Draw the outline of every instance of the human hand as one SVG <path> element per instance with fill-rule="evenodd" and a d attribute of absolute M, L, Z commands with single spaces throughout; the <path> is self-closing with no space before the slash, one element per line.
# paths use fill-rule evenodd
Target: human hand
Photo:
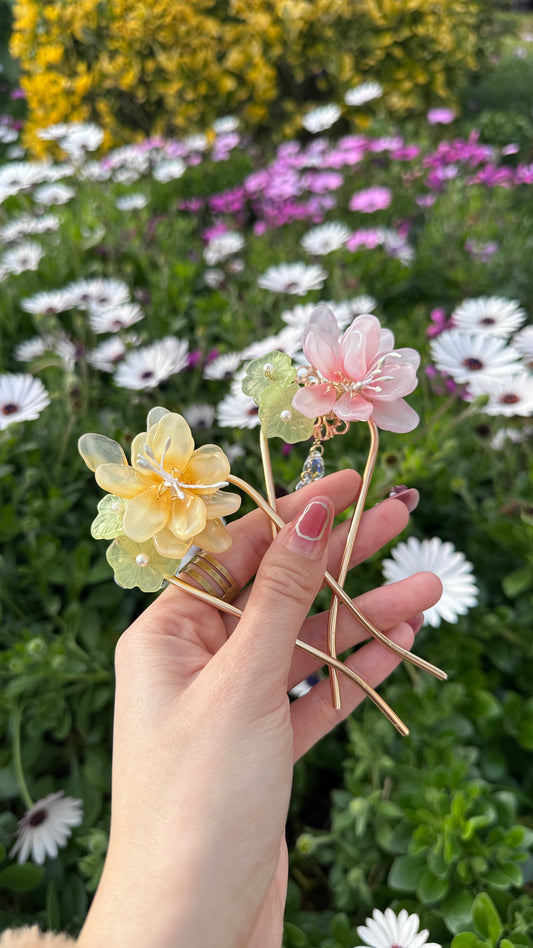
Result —
<path fill-rule="evenodd" d="M 327 570 L 337 573 L 348 529 L 346 521 L 331 531 L 333 516 L 352 504 L 361 480 L 353 471 L 342 471 L 279 501 L 279 514 L 289 523 L 272 542 L 270 522 L 259 510 L 231 524 L 232 546 L 220 559 L 242 587 L 257 573 L 254 584 L 235 600 L 244 611 L 239 622 L 171 585 L 122 636 L 117 647 L 111 841 L 102 880 L 79 941 L 80 948 L 146 948 L 239 948 L 280 948 L 287 881 L 287 854 L 284 835 L 294 761 L 356 707 L 364 695 L 352 684 L 342 685 L 343 710 L 332 709 L 328 680 L 321 681 L 307 694 L 290 704 L 286 692 L 318 667 L 314 659 L 293 649 L 297 637 L 323 649 L 327 615 L 306 617 Z M 426 572 L 360 596 L 354 601 L 371 620 L 404 647 L 410 648 L 420 613 L 440 598 L 440 581 Z M 369 556 L 404 528 L 409 517 L 405 504 L 392 498 L 365 512 L 351 561 L 352 567 Z M 374 686 L 393 670 L 399 659 L 373 640 L 347 662 Z M 368 636 L 345 609 L 339 610 L 338 647 L 340 652 L 363 641 Z M 315 532 L 321 539 L 304 539 Z"/>

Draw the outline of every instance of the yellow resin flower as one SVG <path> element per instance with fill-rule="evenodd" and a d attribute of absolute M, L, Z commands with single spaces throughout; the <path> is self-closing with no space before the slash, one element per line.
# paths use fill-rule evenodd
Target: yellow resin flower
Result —
<path fill-rule="evenodd" d="M 152 539 L 159 555 L 173 559 L 183 557 L 193 543 L 209 552 L 218 553 L 228 548 L 231 541 L 221 518 L 234 513 L 240 507 L 240 495 L 223 491 L 230 468 L 228 458 L 217 445 L 205 445 L 196 449 L 189 426 L 182 416 L 162 408 L 153 408 L 147 417 L 147 430 L 134 437 L 131 449 L 131 466 L 118 442 L 96 434 L 85 434 L 79 440 L 79 450 L 89 468 L 94 471 L 97 483 L 107 492 L 124 501 L 124 507 L 121 534 L 137 544 Z"/>

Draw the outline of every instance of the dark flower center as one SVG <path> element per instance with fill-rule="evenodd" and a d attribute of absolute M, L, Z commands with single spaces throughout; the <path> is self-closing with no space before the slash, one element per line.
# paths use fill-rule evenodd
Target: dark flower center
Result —
<path fill-rule="evenodd" d="M 490 317 L 486 317 L 480 320 L 480 325 L 487 325 L 487 326 L 495 324 L 496 320 Z"/>
<path fill-rule="evenodd" d="M 513 393 L 508 393 L 502 396 L 501 401 L 504 404 L 515 404 L 520 401 L 519 397 Z"/>
<path fill-rule="evenodd" d="M 477 371 L 483 368 L 483 362 L 478 359 L 474 357 L 470 357 L 463 360 L 463 365 L 467 368 L 473 371 Z"/>
<path fill-rule="evenodd" d="M 155 373 L 151 370 L 147 370 L 141 374 L 141 378 L 144 379 L 149 379 L 153 377 Z"/>
<path fill-rule="evenodd" d="M 14 413 L 18 410 L 19 406 L 14 403 L 8 403 L 2 406 L 2 415 L 9 415 Z"/>
<path fill-rule="evenodd" d="M 43 808 L 36 811 L 31 817 L 28 822 L 31 827 L 37 827 L 45 822 L 48 817 L 47 809 Z"/>

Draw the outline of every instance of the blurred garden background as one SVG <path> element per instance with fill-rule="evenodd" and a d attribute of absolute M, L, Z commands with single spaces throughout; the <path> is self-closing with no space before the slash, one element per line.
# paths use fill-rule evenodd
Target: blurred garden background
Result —
<path fill-rule="evenodd" d="M 113 660 L 116 639 L 151 596 L 119 587 L 90 528 L 101 494 L 76 451 L 80 434 L 95 430 L 127 446 L 157 404 L 185 415 L 197 444 L 216 442 L 228 452 L 234 473 L 263 490 L 257 407 L 240 387 L 246 362 L 278 348 L 299 359 L 302 329 L 318 302 L 328 302 L 343 330 L 360 313 L 374 313 L 394 334 L 397 347 L 412 346 L 422 354 L 418 388 L 409 399 L 422 421 L 409 435 L 384 432 L 368 502 L 374 504 L 400 483 L 419 489 L 421 500 L 405 537 L 355 572 L 347 587 L 353 595 L 380 583 L 395 569 L 436 568 L 446 592 L 417 637 L 416 651 L 449 673 L 444 684 L 404 663 L 380 691 L 410 727 L 405 739 L 368 703 L 297 765 L 288 828 L 291 862 L 284 948 L 353 948 L 372 909 L 416 912 L 431 941 L 452 948 L 533 946 L 533 601 L 531 418 L 533 410 L 533 17 L 526 6 L 488 0 L 70 0 L 0 0 L 0 929 L 28 922 L 77 934 L 103 866 L 109 825 Z M 21 845 L 20 821 L 33 804 L 61 791 L 82 803 L 56 856 Z M 368 447 L 365 425 L 326 446 L 326 470 L 364 466 Z M 299 478 L 307 447 L 271 439 L 276 490 L 292 491 Z"/>

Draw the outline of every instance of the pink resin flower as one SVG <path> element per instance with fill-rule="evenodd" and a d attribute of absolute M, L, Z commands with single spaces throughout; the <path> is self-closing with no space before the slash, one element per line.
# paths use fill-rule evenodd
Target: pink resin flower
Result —
<path fill-rule="evenodd" d="M 420 421 L 417 414 L 402 398 L 413 391 L 417 384 L 416 374 L 420 361 L 420 355 L 412 348 L 394 349 L 394 336 L 390 330 L 382 329 L 378 319 L 372 315 L 358 315 L 339 340 L 339 327 L 331 310 L 324 304 L 319 304 L 303 331 L 303 351 L 311 367 L 307 380 L 294 396 L 293 406 L 306 417 L 316 418 L 333 414 L 343 421 L 366 421 L 372 418 L 378 428 L 401 433 L 413 430 Z"/>

